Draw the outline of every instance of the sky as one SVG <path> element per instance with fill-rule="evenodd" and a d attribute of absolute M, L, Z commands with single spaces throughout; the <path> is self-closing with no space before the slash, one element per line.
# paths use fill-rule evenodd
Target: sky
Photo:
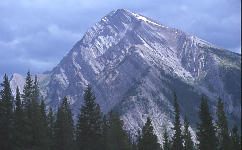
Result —
<path fill-rule="evenodd" d="M 237 53 L 241 53 L 241 0 L 161 0 L 0 0 L 0 79 L 6 72 L 9 76 L 16 72 L 24 75 L 29 69 L 32 74 L 42 73 L 50 70 L 57 65 L 60 61 L 68 52 L 76 42 L 82 38 L 86 31 L 103 17 L 113 10 L 121 8 L 140 14 L 153 19 L 160 23 L 179 29 L 196 36 L 202 39 L 210 42 L 218 46 L 232 51 Z"/>

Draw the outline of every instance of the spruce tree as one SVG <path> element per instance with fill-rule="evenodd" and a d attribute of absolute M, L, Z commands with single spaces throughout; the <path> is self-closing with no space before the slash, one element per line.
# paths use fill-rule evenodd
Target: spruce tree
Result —
<path fill-rule="evenodd" d="M 50 148 L 50 150 L 54 150 L 54 145 L 55 147 L 54 142 L 54 124 L 55 118 L 51 107 L 50 106 L 47 118 L 48 126 L 48 136 L 49 144 L 48 144 Z"/>
<path fill-rule="evenodd" d="M 55 144 L 54 148 L 57 150 L 69 150 L 74 149 L 74 124 L 71 111 L 69 105 L 67 101 L 67 98 L 64 98 L 61 105 L 58 109 L 56 121 L 54 127 L 54 134 Z"/>
<path fill-rule="evenodd" d="M 40 139 L 39 144 L 40 142 L 40 148 L 43 149 L 47 150 L 50 149 L 50 140 L 48 134 L 48 122 L 46 112 L 46 108 L 43 98 L 42 98 L 40 106 L 40 120 L 39 124 L 41 133 L 40 134 Z"/>
<path fill-rule="evenodd" d="M 159 150 L 160 148 L 160 143 L 159 145 L 157 137 L 153 132 L 153 127 L 151 121 L 152 120 L 148 117 L 146 122 L 142 129 L 142 133 L 141 138 L 139 142 L 141 142 L 138 145 L 138 149 L 141 150 Z"/>
<path fill-rule="evenodd" d="M 35 76 L 35 79 L 31 89 L 31 94 L 29 112 L 29 116 L 32 133 L 31 132 L 32 140 L 31 138 L 32 149 L 35 150 L 42 149 L 46 149 L 47 145 L 46 139 L 47 137 L 45 126 L 45 121 L 43 120 L 43 116 L 41 116 L 45 114 L 42 114 L 41 109 L 39 102 L 39 90 L 38 85 L 37 76 Z M 45 109 L 46 108 L 41 108 L 43 109 Z M 46 111 L 44 110 L 42 110 L 42 111 Z M 46 106 L 41 106 L 44 107 Z"/>
<path fill-rule="evenodd" d="M 18 112 L 22 112 L 23 111 L 22 108 L 21 96 L 20 95 L 19 87 L 17 85 L 16 92 L 15 105 L 16 106 L 15 109 L 15 113 Z"/>
<path fill-rule="evenodd" d="M 226 116 L 224 110 L 224 104 L 221 98 L 218 99 L 217 110 L 217 119 L 216 124 L 218 136 L 219 148 L 219 150 L 229 150 L 231 149 L 230 145 L 231 147 L 231 142 L 230 140 L 228 128 L 228 124 Z"/>
<path fill-rule="evenodd" d="M 20 150 L 24 150 L 25 148 L 23 144 L 25 141 L 25 133 L 23 129 L 24 129 L 25 123 L 25 118 L 24 114 L 25 115 L 23 111 L 23 106 L 21 101 L 19 88 L 17 86 L 16 90 L 16 94 L 15 103 L 16 107 L 14 113 L 14 130 L 15 128 L 14 133 L 14 146 Z"/>
<path fill-rule="evenodd" d="M 129 143 L 129 138 L 127 133 L 123 128 L 123 122 L 120 118 L 120 117 L 119 113 L 115 112 L 110 112 L 110 127 L 108 131 L 107 142 L 107 150 L 129 150 L 131 149 L 131 145 Z"/>
<path fill-rule="evenodd" d="M 39 95 L 40 95 L 39 92 L 39 88 L 37 75 L 35 75 L 35 77 L 32 89 L 33 90 L 32 94 L 32 98 L 34 99 L 39 103 L 40 102 Z"/>
<path fill-rule="evenodd" d="M 7 75 L 5 74 L 4 76 L 3 83 L 1 83 L 2 90 L 0 92 L 0 149 L 3 150 L 9 150 L 13 149 L 13 132 L 14 128 L 13 127 L 14 123 L 13 106 L 13 102 L 14 98 L 13 98 L 9 82 Z"/>
<path fill-rule="evenodd" d="M 41 116 L 40 111 L 40 107 L 36 99 L 32 99 L 31 101 L 30 108 L 30 116 L 29 120 L 30 118 L 31 134 L 31 141 L 32 149 L 37 149 L 41 146 L 40 143 L 42 131 L 41 130 L 41 122 L 40 118 Z"/>
<path fill-rule="evenodd" d="M 136 148 L 136 143 L 133 141 L 131 133 L 124 130 L 127 135 L 128 147 L 129 150 L 135 150 Z"/>
<path fill-rule="evenodd" d="M 232 144 L 232 148 L 230 149 L 237 150 L 241 150 L 241 138 L 238 133 L 238 128 L 235 124 L 232 130 L 231 136 Z"/>
<path fill-rule="evenodd" d="M 184 132 L 183 136 L 184 142 L 184 150 L 194 150 L 194 143 L 193 143 L 191 134 L 189 130 L 189 122 L 186 116 L 185 115 L 184 124 Z"/>
<path fill-rule="evenodd" d="M 22 126 L 22 131 L 24 132 L 23 139 L 22 147 L 24 147 L 24 149 L 33 149 L 34 142 L 33 135 L 34 134 L 32 122 L 32 110 L 34 109 L 32 104 L 33 94 L 33 81 L 32 81 L 30 72 L 28 70 L 27 74 L 23 91 L 22 100 L 22 105 L 23 113 L 22 124 L 23 122 L 24 126 Z"/>
<path fill-rule="evenodd" d="M 183 147 L 182 140 L 183 142 L 182 136 L 181 125 L 180 120 L 180 116 L 179 105 L 178 105 L 176 93 L 174 91 L 174 102 L 175 116 L 175 120 L 173 129 L 175 132 L 172 138 L 172 148 L 170 149 L 175 150 L 179 150 L 183 149 Z"/>
<path fill-rule="evenodd" d="M 106 150 L 107 150 L 107 144 L 108 140 L 107 142 L 108 138 L 108 132 L 110 128 L 110 123 L 106 116 L 106 115 L 103 116 L 102 129 L 102 133 L 101 142 L 102 144 L 101 149 Z"/>
<path fill-rule="evenodd" d="M 134 140 L 132 141 L 131 139 L 132 143 L 131 150 L 138 150 L 137 144 Z"/>
<path fill-rule="evenodd" d="M 198 146 L 199 150 L 216 150 L 217 148 L 217 138 L 215 134 L 215 127 L 213 124 L 213 119 L 210 113 L 209 108 L 207 101 L 207 99 L 202 96 L 201 103 L 199 109 L 199 113 L 200 123 L 196 124 L 198 125 L 197 130 L 197 138 L 199 143 Z"/>
<path fill-rule="evenodd" d="M 22 98 L 23 98 L 23 107 L 25 112 L 27 113 L 28 117 L 30 117 L 30 106 L 32 101 L 33 95 L 33 80 L 32 82 L 30 71 L 28 71 L 27 74 L 25 81 L 25 85 L 24 86 Z"/>
<path fill-rule="evenodd" d="M 78 120 L 76 128 L 77 144 L 79 150 L 96 150 L 100 149 L 101 145 L 102 145 L 101 141 L 102 133 L 102 116 L 99 105 L 96 103 L 95 102 L 95 98 L 96 100 L 94 93 L 93 93 L 90 85 L 89 84 L 86 90 L 85 89 L 84 98 L 84 103 L 81 108 L 80 114 L 78 116 Z M 97 142 L 94 144 L 92 144 L 94 140 L 95 141 Z"/>
<path fill-rule="evenodd" d="M 46 127 L 48 125 L 46 111 L 46 106 L 44 101 L 42 97 L 40 107 L 41 119 L 45 125 Z"/>
<path fill-rule="evenodd" d="M 141 132 L 142 131 L 138 130 L 136 140 L 137 138 L 137 149 L 139 150 L 142 146 L 142 137 Z"/>
<path fill-rule="evenodd" d="M 170 150 L 171 148 L 171 144 L 169 139 L 169 135 L 167 130 L 166 127 L 163 135 L 163 150 Z"/>

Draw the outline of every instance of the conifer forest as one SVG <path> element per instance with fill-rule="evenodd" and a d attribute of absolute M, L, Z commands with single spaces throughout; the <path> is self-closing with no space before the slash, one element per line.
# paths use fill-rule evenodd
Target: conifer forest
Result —
<path fill-rule="evenodd" d="M 115 111 L 111 111 L 107 114 L 103 114 L 98 103 L 97 105 L 95 94 L 92 90 L 91 85 L 88 85 L 83 95 L 84 100 L 78 116 L 74 117 L 70 108 L 67 97 L 63 97 L 63 99 L 57 110 L 51 108 L 47 108 L 45 104 L 45 100 L 40 96 L 37 75 L 33 80 L 29 71 L 26 76 L 23 92 L 17 86 L 15 96 L 13 96 L 8 77 L 6 73 L 1 84 L 0 101 L 0 150 L 241 150 L 241 137 L 240 128 L 235 125 L 231 129 L 224 110 L 224 104 L 220 97 L 217 101 L 216 117 L 211 116 L 210 108 L 205 95 L 201 97 L 201 102 L 198 111 L 199 121 L 195 127 L 193 127 L 196 132 L 196 139 L 193 139 L 189 128 L 191 128 L 188 117 L 183 115 L 184 121 L 181 121 L 181 115 L 178 102 L 179 100 L 174 90 L 174 99 L 173 103 L 174 111 L 173 133 L 169 133 L 166 128 L 164 130 L 162 143 L 159 143 L 157 137 L 154 133 L 152 123 L 152 119 L 148 116 L 144 126 L 135 136 L 126 131 L 123 127 L 123 122 L 120 118 L 119 112 Z"/>

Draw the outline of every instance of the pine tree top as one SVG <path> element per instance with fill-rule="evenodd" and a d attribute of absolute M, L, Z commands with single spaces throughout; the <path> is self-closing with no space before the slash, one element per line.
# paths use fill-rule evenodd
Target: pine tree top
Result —
<path fill-rule="evenodd" d="M 175 150 L 179 150 L 183 148 L 182 139 L 182 134 L 181 127 L 180 116 L 179 105 L 177 101 L 177 97 L 175 91 L 174 94 L 174 102 L 175 116 L 175 120 L 173 129 L 175 132 L 173 137 L 172 138 L 173 142 L 172 149 Z"/>
<path fill-rule="evenodd" d="M 12 90 L 11 92 L 10 84 L 8 78 L 9 77 L 5 74 L 3 79 L 3 83 L 0 84 L 1 88 L 2 86 L 3 88 L 0 92 L 1 98 L 4 102 L 9 103 L 11 103 L 12 106 L 13 101 Z"/>
<path fill-rule="evenodd" d="M 16 105 L 15 103 L 16 107 L 16 111 L 19 112 L 22 110 L 22 106 L 21 102 L 20 93 L 18 86 L 17 85 L 16 92 L 16 99 L 15 97 L 16 101 Z"/>

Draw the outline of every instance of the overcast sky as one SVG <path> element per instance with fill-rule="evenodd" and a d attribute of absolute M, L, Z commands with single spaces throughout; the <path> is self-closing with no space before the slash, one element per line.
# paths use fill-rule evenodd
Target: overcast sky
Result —
<path fill-rule="evenodd" d="M 41 73 L 47 70 L 51 70 L 72 47 L 78 40 L 80 40 L 87 30 L 104 16 L 113 10 L 120 8 L 124 8 L 151 18 L 163 24 L 180 29 L 184 31 L 199 37 L 223 48 L 239 53 L 241 53 L 241 0 L 145 0 L 57 0 L 0 0 L 0 78 L 6 73 L 10 76 L 14 72 L 25 74 L 29 68 L 32 73 Z"/>

